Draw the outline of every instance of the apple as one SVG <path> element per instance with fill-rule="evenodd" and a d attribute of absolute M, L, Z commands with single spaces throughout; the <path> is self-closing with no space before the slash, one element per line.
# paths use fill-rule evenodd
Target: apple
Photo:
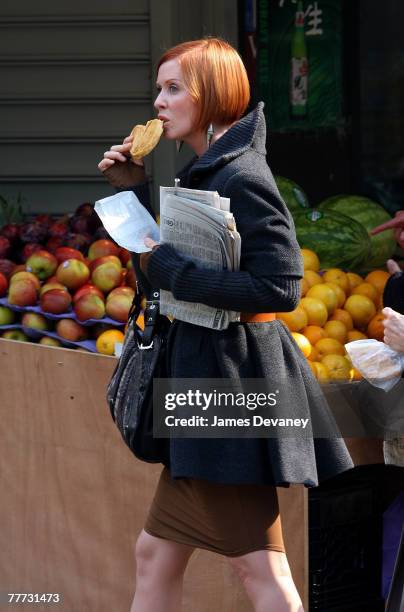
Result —
<path fill-rule="evenodd" d="M 38 251 L 34 253 L 27 259 L 26 264 L 26 270 L 35 274 L 40 280 L 44 280 L 53 275 L 57 268 L 58 264 L 57 260 L 55 256 L 49 252 L 43 249 Z"/>
<path fill-rule="evenodd" d="M 43 331 L 49 330 L 49 324 L 46 318 L 42 315 L 38 313 L 32 312 L 27 312 L 22 315 L 21 324 L 26 327 Z"/>
<path fill-rule="evenodd" d="M 128 250 L 124 248 L 121 248 L 119 253 L 119 257 L 121 261 L 123 266 L 127 266 L 128 262 L 131 261 L 131 252 Z"/>
<path fill-rule="evenodd" d="M 24 245 L 21 255 L 24 262 L 25 261 L 34 253 L 38 251 L 43 249 L 43 246 L 37 243 L 28 243 Z"/>
<path fill-rule="evenodd" d="M 116 320 L 124 323 L 127 322 L 129 313 L 134 299 L 135 293 L 130 287 L 118 287 L 109 294 L 106 303 L 106 314 L 110 317 Z"/>
<path fill-rule="evenodd" d="M 126 269 L 127 271 L 125 278 L 125 284 L 135 290 L 137 289 L 136 282 L 136 276 L 135 271 L 132 265 L 129 266 L 129 263 L 132 264 L 132 262 L 128 262 Z"/>
<path fill-rule="evenodd" d="M 81 251 L 82 252 L 86 252 L 90 245 L 93 239 L 91 235 L 87 233 L 69 233 L 65 239 L 65 246 L 67 246 Z"/>
<path fill-rule="evenodd" d="M 6 258 L 11 252 L 11 243 L 9 239 L 4 236 L 0 236 L 0 258 Z"/>
<path fill-rule="evenodd" d="M 88 268 L 84 262 L 77 259 L 68 259 L 59 264 L 56 272 L 56 276 L 59 282 L 66 286 L 69 290 L 75 290 L 85 284 L 89 278 L 90 272 Z"/>
<path fill-rule="evenodd" d="M 50 282 L 48 281 L 47 283 L 42 286 L 39 293 L 40 297 L 45 293 L 50 290 L 55 289 L 61 289 L 67 292 L 68 292 L 68 290 L 65 286 L 60 283 L 56 281 Z"/>
<path fill-rule="evenodd" d="M 115 262 L 108 261 L 97 266 L 92 273 L 91 277 L 92 283 L 105 293 L 109 293 L 111 290 L 120 285 L 122 276 L 122 268 L 118 267 Z"/>
<path fill-rule="evenodd" d="M 34 221 L 32 222 L 24 223 L 20 229 L 19 235 L 21 242 L 26 243 L 33 243 L 31 242 L 39 243 L 43 243 L 47 237 L 48 233 L 48 228 L 40 223 Z"/>
<path fill-rule="evenodd" d="M 26 269 L 25 264 L 19 264 L 14 267 L 12 274 L 13 275 L 18 272 L 20 271 L 24 271 L 25 273 Z"/>
<path fill-rule="evenodd" d="M 94 285 L 90 283 L 86 283 L 75 292 L 73 298 L 73 303 L 74 303 L 84 295 L 88 293 L 91 293 L 97 295 L 102 299 L 104 299 L 104 296 L 101 290 L 99 289 Z"/>
<path fill-rule="evenodd" d="M 15 319 L 15 313 L 10 309 L 6 307 L 2 306 L 0 306 L 0 326 L 9 325 L 13 324 L 13 323 Z"/>
<path fill-rule="evenodd" d="M 0 234 L 8 239 L 13 246 L 19 239 L 20 225 L 16 223 L 10 223 L 3 226 L 0 231 Z"/>
<path fill-rule="evenodd" d="M 89 265 L 90 273 L 92 273 L 98 266 L 108 262 L 110 263 L 114 263 L 119 269 L 122 269 L 122 264 L 120 260 L 117 256 L 113 255 L 106 255 L 93 260 L 89 260 Z"/>
<path fill-rule="evenodd" d="M 3 333 L 1 337 L 1 338 L 11 340 L 28 342 L 29 340 L 27 336 L 20 330 L 16 329 L 12 329 L 14 330 L 8 330 Z"/>
<path fill-rule="evenodd" d="M 37 302 L 37 288 L 35 284 L 29 279 L 22 279 L 14 281 L 10 284 L 8 296 L 8 303 L 21 307 L 35 305 Z"/>
<path fill-rule="evenodd" d="M 53 236 L 47 240 L 46 244 L 46 248 L 49 252 L 54 253 L 56 249 L 57 248 L 64 245 L 64 237 L 54 236 Z"/>
<path fill-rule="evenodd" d="M 0 272 L 4 274 L 8 280 L 16 266 L 16 264 L 10 260 L 5 258 L 0 258 Z"/>
<path fill-rule="evenodd" d="M 49 336 L 44 336 L 39 340 L 38 344 L 49 346 L 58 347 L 62 347 L 61 342 L 54 338 Z"/>
<path fill-rule="evenodd" d="M 52 237 L 64 238 L 68 233 L 69 232 L 69 228 L 67 222 L 64 222 L 59 220 L 52 223 L 49 227 L 49 235 Z"/>
<path fill-rule="evenodd" d="M 75 320 L 66 318 L 67 319 L 62 319 L 57 322 L 55 330 L 58 335 L 66 340 L 77 342 L 88 339 L 88 330 L 83 326 L 77 323 Z"/>
<path fill-rule="evenodd" d="M 46 291 L 40 298 L 40 305 L 42 310 L 49 313 L 56 314 L 60 314 L 68 312 L 70 308 L 71 302 L 71 297 L 69 293 L 65 290 L 56 288 Z"/>
<path fill-rule="evenodd" d="M 4 274 L 0 272 L 0 297 L 2 297 L 5 295 L 6 295 L 8 287 L 8 282 L 7 278 Z"/>
<path fill-rule="evenodd" d="M 64 261 L 70 259 L 77 259 L 84 262 L 84 257 L 82 253 L 78 250 L 70 247 L 61 246 L 56 248 L 54 254 L 59 264 Z"/>
<path fill-rule="evenodd" d="M 20 271 L 13 272 L 12 276 L 10 278 L 10 285 L 11 285 L 17 281 L 22 280 L 28 280 L 32 282 L 35 286 L 38 292 L 41 286 L 40 282 L 37 276 L 34 274 L 25 270 L 18 270 Z"/>
<path fill-rule="evenodd" d="M 114 255 L 119 257 L 120 248 L 115 243 L 110 240 L 105 239 L 101 239 L 96 241 L 91 244 L 88 253 L 89 260 L 93 260 L 106 255 Z"/>
<path fill-rule="evenodd" d="M 105 313 L 105 304 L 103 300 L 99 296 L 92 293 L 87 293 L 78 299 L 74 305 L 74 310 L 78 319 L 81 321 L 84 321 L 90 319 L 100 319 L 104 317 Z"/>
<path fill-rule="evenodd" d="M 126 268 L 123 268 L 121 272 L 121 281 L 119 286 L 123 287 L 126 286 L 126 279 L 128 271 Z"/>

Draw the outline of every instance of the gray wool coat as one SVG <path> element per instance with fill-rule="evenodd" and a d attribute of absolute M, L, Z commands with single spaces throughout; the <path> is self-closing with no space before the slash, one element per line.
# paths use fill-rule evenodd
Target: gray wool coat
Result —
<path fill-rule="evenodd" d="M 281 320 L 265 323 L 232 323 L 227 330 L 216 331 L 175 320 L 169 334 L 168 350 L 170 375 L 177 378 L 267 378 L 269 387 L 283 381 L 286 393 L 275 417 L 308 418 L 328 437 L 279 437 L 247 439 L 170 439 L 170 470 L 173 478 L 186 477 L 206 479 L 214 482 L 238 484 L 251 483 L 287 486 L 291 483 L 302 483 L 309 487 L 353 467 L 352 461 L 317 382 L 300 350 Z M 242 241 L 240 272 L 208 270 L 164 243 L 149 258 L 147 276 L 152 286 L 170 290 L 177 299 L 245 312 L 270 312 L 289 311 L 295 308 L 300 298 L 300 280 L 303 271 L 301 257 L 292 219 L 279 193 L 266 160 L 266 129 L 262 102 L 257 108 L 234 125 L 199 158 L 194 158 L 179 175 L 182 187 L 216 190 L 222 195 L 231 199 L 231 206 Z"/>

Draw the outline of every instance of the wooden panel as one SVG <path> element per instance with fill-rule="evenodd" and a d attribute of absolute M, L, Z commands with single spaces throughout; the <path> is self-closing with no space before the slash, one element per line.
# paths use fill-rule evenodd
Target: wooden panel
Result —
<path fill-rule="evenodd" d="M 116 363 L 116 359 L 82 352 L 0 340 L 0 366 L 2 374 L 0 405 L 3 433 L 0 448 L 0 483 L 3 493 L 0 509 L 0 583 L 6 587 L 18 588 L 22 592 L 32 591 L 61 592 L 65 602 L 57 608 L 64 612 L 94 612 L 128 612 L 134 588 L 134 545 L 145 518 L 161 467 L 136 461 L 123 443 L 113 423 L 104 399 L 106 384 Z M 224 612 L 252 612 L 252 608 L 224 558 L 205 551 L 196 551 L 186 571 L 183 612 L 204 612 L 218 609 Z M 296 581 L 302 585 L 302 554 L 306 524 L 304 517 L 305 492 L 301 486 L 279 492 L 286 544 Z"/>

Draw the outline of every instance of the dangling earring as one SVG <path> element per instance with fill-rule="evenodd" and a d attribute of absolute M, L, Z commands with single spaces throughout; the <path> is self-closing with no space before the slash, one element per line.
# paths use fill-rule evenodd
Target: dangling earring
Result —
<path fill-rule="evenodd" d="M 178 154 L 181 150 L 184 143 L 184 141 L 180 140 L 176 140 L 176 149 Z"/>
<path fill-rule="evenodd" d="M 207 147 L 210 148 L 211 141 L 213 136 L 214 132 L 213 124 L 211 123 L 208 127 L 206 137 Z"/>

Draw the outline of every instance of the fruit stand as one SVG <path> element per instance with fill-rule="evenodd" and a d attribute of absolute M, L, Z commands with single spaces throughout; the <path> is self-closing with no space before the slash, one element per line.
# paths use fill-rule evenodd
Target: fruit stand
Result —
<path fill-rule="evenodd" d="M 27 592 L 60 593 L 63 598 L 60 610 L 90 612 L 127 612 L 135 584 L 134 546 L 152 496 L 161 467 L 136 461 L 123 443 L 110 415 L 105 399 L 105 387 L 116 362 L 113 357 L 2 339 L 0 343 L 0 359 L 3 379 L 9 382 L 0 389 L 3 429 L 1 453 L 3 499 L 0 512 L 2 531 L 0 565 L 3 584 Z M 251 607 L 240 586 L 223 558 L 199 549 L 192 557 L 186 574 L 183 612 L 204 612 L 209 609 L 250 611 Z M 308 536 L 308 492 L 302 486 L 292 486 L 288 489 L 279 489 L 281 511 L 286 546 L 294 577 L 301 594 L 307 602 L 309 541 Z M 381 440 L 346 440 L 355 464 L 382 462 Z"/>

